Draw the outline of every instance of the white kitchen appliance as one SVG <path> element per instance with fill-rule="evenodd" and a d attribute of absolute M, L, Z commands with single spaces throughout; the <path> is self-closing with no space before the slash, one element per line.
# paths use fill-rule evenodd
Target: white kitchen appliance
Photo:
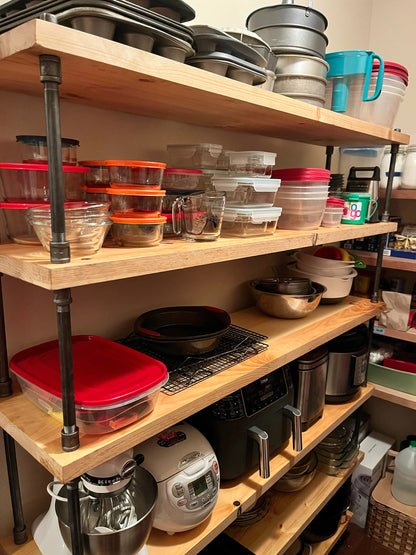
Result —
<path fill-rule="evenodd" d="M 141 454 L 143 458 L 141 466 L 152 474 L 158 485 L 158 497 L 154 512 L 153 526 L 169 533 L 184 531 L 193 528 L 206 519 L 213 509 L 217 501 L 220 478 L 218 462 L 215 454 L 209 442 L 197 429 L 186 423 L 182 423 L 165 430 L 139 445 L 134 450 L 136 461 Z"/>

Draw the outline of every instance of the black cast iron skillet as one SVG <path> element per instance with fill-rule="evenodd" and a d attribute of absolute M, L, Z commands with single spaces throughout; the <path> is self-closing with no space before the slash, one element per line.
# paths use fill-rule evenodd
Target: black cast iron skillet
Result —
<path fill-rule="evenodd" d="M 167 307 L 153 310 L 145 313 L 138 317 L 134 325 L 134 331 L 141 339 L 147 342 L 152 349 L 168 354 L 177 355 L 197 355 L 206 353 L 216 348 L 220 340 L 231 324 L 231 319 L 227 312 L 219 308 L 204 306 L 179 306 L 177 307 Z"/>

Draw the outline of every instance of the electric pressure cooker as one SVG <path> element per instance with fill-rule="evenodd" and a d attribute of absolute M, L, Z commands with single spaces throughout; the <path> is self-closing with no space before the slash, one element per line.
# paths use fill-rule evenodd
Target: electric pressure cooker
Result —
<path fill-rule="evenodd" d="M 331 404 L 337 404 L 347 402 L 358 392 L 360 387 L 365 383 L 368 360 L 368 347 L 369 339 L 367 327 L 363 324 L 339 336 L 327 344 L 329 355 L 325 398 L 325 402 Z"/>
<path fill-rule="evenodd" d="M 294 388 L 287 365 L 278 369 L 224 398 L 196 414 L 190 420 L 208 439 L 217 455 L 221 470 L 221 480 L 227 480 L 237 478 L 258 464 L 261 477 L 269 478 L 269 453 L 283 446 L 290 437 L 292 427 L 294 448 L 300 452 L 302 448 L 301 421 L 301 412 L 292 406 L 294 401 Z"/>

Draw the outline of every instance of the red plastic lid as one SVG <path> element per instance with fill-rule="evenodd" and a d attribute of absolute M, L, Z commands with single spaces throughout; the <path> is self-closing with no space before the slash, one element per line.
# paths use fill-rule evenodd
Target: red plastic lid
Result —
<path fill-rule="evenodd" d="M 166 168 L 166 163 L 155 162 L 147 161 L 119 160 L 92 160 L 86 161 L 79 162 L 86 166 L 112 166 L 135 167 L 144 167 L 164 169 Z"/>
<path fill-rule="evenodd" d="M 330 182 L 330 171 L 325 169 L 317 168 L 286 168 L 288 169 L 272 170 L 272 178 L 281 179 L 281 181 L 321 181 Z"/>
<path fill-rule="evenodd" d="M 0 169 L 21 170 L 27 171 L 31 170 L 40 171 L 48 171 L 48 164 L 39 164 L 17 163 L 0 163 Z M 90 172 L 90 169 L 85 167 L 79 166 L 63 166 L 63 171 L 70 173 L 86 173 Z"/>
<path fill-rule="evenodd" d="M 75 405 L 87 406 L 104 406 L 117 404 L 135 397 L 141 396 L 162 382 L 168 376 L 166 366 L 161 362 L 135 350 L 98 336 L 84 335 L 72 336 Z M 10 360 L 10 367 L 15 373 L 31 383 L 61 399 L 61 385 L 58 340 L 55 340 L 29 348 L 18 353 Z"/>
<path fill-rule="evenodd" d="M 203 170 L 189 169 L 170 168 L 166 168 L 165 173 L 166 174 L 177 174 L 198 175 L 203 175 Z"/>
<path fill-rule="evenodd" d="M 21 201 L 17 199 L 13 202 L 4 202 L 0 203 L 0 208 L 3 209 L 25 209 L 42 204 L 40 201 L 32 202 L 28 202 L 24 200 Z"/>
<path fill-rule="evenodd" d="M 119 187 L 115 188 L 107 188 L 103 191 L 111 195 L 117 195 L 140 196 L 165 196 L 167 191 L 159 189 L 152 188 L 154 189 L 137 188 L 131 187 L 126 188 Z"/>
<path fill-rule="evenodd" d="M 152 217 L 146 217 L 122 216 L 114 215 L 109 217 L 114 223 L 127 224 L 143 225 L 158 224 L 162 224 L 166 223 L 166 217 L 162 216 Z"/>
<path fill-rule="evenodd" d="M 339 207 L 343 207 L 345 203 L 344 199 L 333 197 L 327 199 L 326 205 L 329 206 Z"/>
<path fill-rule="evenodd" d="M 384 74 L 391 74 L 400 77 L 404 82 L 407 87 L 408 83 L 408 70 L 403 66 L 394 62 L 384 61 Z M 380 60 L 374 59 L 373 63 L 372 72 L 377 72 L 380 65 Z"/>

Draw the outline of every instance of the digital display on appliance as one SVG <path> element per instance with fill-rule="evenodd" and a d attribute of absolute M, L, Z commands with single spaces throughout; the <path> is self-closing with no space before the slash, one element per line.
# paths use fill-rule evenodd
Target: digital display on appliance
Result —
<path fill-rule="evenodd" d="M 193 485 L 195 495 L 197 496 L 199 495 L 208 489 L 208 488 L 205 476 L 203 476 L 191 483 L 192 487 Z"/>

